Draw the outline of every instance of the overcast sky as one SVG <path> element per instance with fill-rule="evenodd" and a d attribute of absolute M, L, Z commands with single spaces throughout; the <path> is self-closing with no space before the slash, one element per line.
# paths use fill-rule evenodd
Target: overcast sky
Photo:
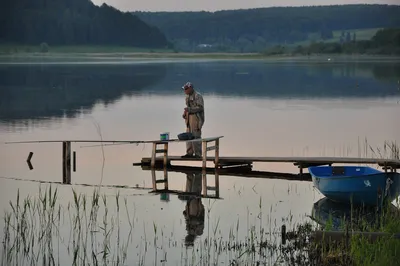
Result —
<path fill-rule="evenodd" d="M 298 6 L 321 5 L 344 4 L 391 4 L 400 5 L 400 0 L 322 0 L 318 1 L 308 0 L 92 0 L 93 4 L 100 5 L 105 2 L 105 3 L 123 11 L 202 11 L 200 10 L 211 11 L 231 9 L 240 9 L 275 6 Z"/>

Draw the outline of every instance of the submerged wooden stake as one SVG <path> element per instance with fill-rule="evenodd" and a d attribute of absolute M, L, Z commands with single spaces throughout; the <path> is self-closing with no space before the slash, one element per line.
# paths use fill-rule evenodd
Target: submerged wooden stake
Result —
<path fill-rule="evenodd" d="M 27 159 L 27 163 L 30 170 L 33 170 L 33 166 L 31 162 L 31 159 L 33 155 L 33 152 L 30 152 Z"/>

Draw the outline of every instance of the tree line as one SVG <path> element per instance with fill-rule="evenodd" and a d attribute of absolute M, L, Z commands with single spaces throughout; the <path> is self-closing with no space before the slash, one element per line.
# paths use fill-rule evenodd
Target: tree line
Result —
<path fill-rule="evenodd" d="M 311 35 L 316 40 L 326 40 L 333 37 L 332 31 L 360 29 L 396 27 L 400 26 L 400 6 L 392 5 L 362 5 L 311 6 L 299 7 L 281 7 L 261 8 L 242 10 L 231 10 L 212 12 L 132 12 L 137 16 L 152 25 L 159 27 L 174 44 L 177 50 L 184 51 L 197 51 L 203 49 L 223 51 L 254 52 L 279 44 L 293 44 L 297 42 L 309 41 Z"/>
<path fill-rule="evenodd" d="M 104 4 L 99 7 L 95 5 L 89 0 L 4 0 L 7 2 L 2 4 L 3 7 L 0 12 L 0 42 L 7 43 L 38 45 L 42 43 L 47 43 L 50 45 L 103 45 L 126 46 L 154 48 L 164 48 L 169 46 L 166 36 L 157 27 L 148 25 L 136 16 L 128 12 L 122 12 L 110 6 Z"/>
<path fill-rule="evenodd" d="M 311 44 L 307 46 L 302 46 L 300 45 L 295 48 L 293 52 L 295 54 L 310 54 L 327 53 L 336 54 L 340 53 L 351 54 L 385 54 L 400 55 L 400 27 L 398 28 L 391 28 L 379 30 L 370 40 L 362 40 L 358 41 L 354 39 L 350 40 L 346 42 L 335 42 L 331 43 L 317 42 Z M 285 53 L 289 51 L 282 48 L 279 53 Z M 270 54 L 272 50 L 267 50 L 263 53 Z"/>

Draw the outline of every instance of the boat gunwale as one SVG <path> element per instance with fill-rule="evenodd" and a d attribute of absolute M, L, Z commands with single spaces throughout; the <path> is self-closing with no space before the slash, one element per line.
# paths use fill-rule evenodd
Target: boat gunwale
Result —
<path fill-rule="evenodd" d="M 312 178 L 327 179 L 331 180 L 334 179 L 347 179 L 364 178 L 371 178 L 369 177 L 375 178 L 375 176 L 380 176 L 384 175 L 389 176 L 387 175 L 394 176 L 392 175 L 400 177 L 400 173 L 394 172 L 390 172 L 384 173 L 386 172 L 382 172 L 380 173 L 376 173 L 364 175 L 355 176 L 349 175 L 351 176 L 343 176 L 345 175 L 339 176 L 318 176 L 314 174 L 310 173 L 312 177 Z"/>

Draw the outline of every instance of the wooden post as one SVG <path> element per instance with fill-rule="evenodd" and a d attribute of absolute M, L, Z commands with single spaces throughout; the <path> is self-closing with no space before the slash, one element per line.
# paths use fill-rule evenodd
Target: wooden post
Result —
<path fill-rule="evenodd" d="M 164 167 L 164 189 L 167 190 L 168 190 L 168 172 L 166 167 Z"/>
<path fill-rule="evenodd" d="M 163 157 L 164 161 L 164 168 L 166 168 L 168 164 L 168 142 L 164 144 L 164 159 Z"/>
<path fill-rule="evenodd" d="M 73 151 L 73 172 L 76 172 L 76 151 Z"/>
<path fill-rule="evenodd" d="M 215 189 L 216 197 L 219 198 L 219 169 L 216 169 L 215 172 Z"/>
<path fill-rule="evenodd" d="M 63 183 L 66 184 L 70 184 L 71 182 L 71 142 L 69 141 L 63 141 L 62 146 L 62 157 L 63 177 Z"/>
<path fill-rule="evenodd" d="M 153 145 L 152 153 L 151 162 L 151 168 L 154 168 L 155 166 L 156 153 L 157 143 L 154 142 Z"/>
<path fill-rule="evenodd" d="M 206 169 L 207 163 L 206 165 L 207 161 L 207 142 L 203 140 L 202 143 L 202 158 L 203 156 L 202 161 L 203 159 L 202 168 L 205 169 Z"/>
<path fill-rule="evenodd" d="M 219 139 L 216 139 L 215 142 L 215 163 L 214 161 L 215 165 L 215 168 L 219 168 Z"/>
<path fill-rule="evenodd" d="M 207 169 L 203 168 L 202 173 L 202 192 L 203 196 L 206 196 L 207 194 L 207 179 L 206 170 Z"/>
<path fill-rule="evenodd" d="M 153 186 L 153 190 L 156 191 L 157 189 L 156 177 L 156 173 L 154 169 L 155 168 L 151 169 L 152 181 Z"/>

